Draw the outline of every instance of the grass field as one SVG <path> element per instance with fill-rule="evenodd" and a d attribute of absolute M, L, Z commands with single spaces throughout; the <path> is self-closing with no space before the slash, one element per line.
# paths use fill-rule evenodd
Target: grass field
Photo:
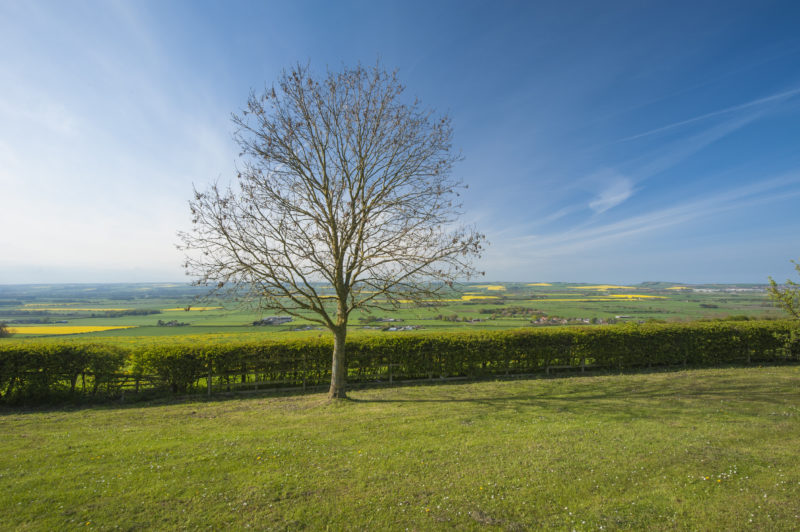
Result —
<path fill-rule="evenodd" d="M 321 395 L 239 398 L 210 402 L 185 402 L 63 410 L 1 411 L 0 426 L 0 530 L 233 528 L 238 529 L 422 529 L 693 530 L 800 530 L 800 366 L 772 368 L 726 369 L 411 387 L 353 391 L 351 401 L 327 403 Z"/>

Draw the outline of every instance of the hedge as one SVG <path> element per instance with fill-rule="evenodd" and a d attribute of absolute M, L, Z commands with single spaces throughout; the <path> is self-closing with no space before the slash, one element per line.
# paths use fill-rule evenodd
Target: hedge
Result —
<path fill-rule="evenodd" d="M 113 395 L 120 382 L 118 378 L 130 354 L 122 348 L 107 345 L 66 343 L 62 344 L 19 344 L 0 342 L 0 400 L 4 402 L 13 402 L 30 399 L 45 399 L 75 395 L 79 393 L 83 395 Z"/>
<path fill-rule="evenodd" d="M 796 361 L 800 358 L 800 334 L 797 322 L 781 321 L 723 322 L 534 328 L 513 331 L 434 334 L 390 334 L 355 338 L 347 342 L 348 380 L 353 382 L 524 374 L 560 368 L 609 368 L 617 370 L 659 366 L 711 366 L 727 364 Z M 49 344 L 0 342 L 0 401 L 8 402 L 29 399 L 85 395 L 116 395 L 126 386 L 158 388 L 182 393 L 240 386 L 291 387 L 324 385 L 330 381 L 332 342 L 329 338 L 292 341 L 188 344 L 166 343 L 129 352 L 110 345 L 69 343 Z"/>

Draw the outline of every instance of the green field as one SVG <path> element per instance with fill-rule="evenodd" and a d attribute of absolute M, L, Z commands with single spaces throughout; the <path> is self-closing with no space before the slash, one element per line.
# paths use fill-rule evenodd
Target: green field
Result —
<path fill-rule="evenodd" d="M 679 321 L 722 318 L 733 315 L 766 318 L 780 316 L 767 297 L 763 285 L 678 285 L 671 283 L 647 283 L 626 287 L 564 283 L 472 283 L 443 295 L 444 302 L 426 307 L 404 306 L 395 310 L 351 314 L 349 334 L 404 334 L 382 330 L 394 326 L 412 326 L 421 331 L 499 330 L 531 326 L 548 326 L 598 324 L 629 321 Z M 302 318 L 280 326 L 252 326 L 253 321 L 279 312 L 261 311 L 226 300 L 203 298 L 203 289 L 179 284 L 0 286 L 0 318 L 17 331 L 15 338 L 53 338 L 55 333 L 69 332 L 68 327 L 127 327 L 131 328 L 56 336 L 85 337 L 125 343 L 145 343 L 164 336 L 182 337 L 198 341 L 210 338 L 296 338 L 328 334 Z M 187 324 L 174 327 L 156 325 L 159 320 Z M 33 327 L 47 327 L 46 333 L 25 334 Z M 142 311 L 158 312 L 145 315 L 130 315 Z M 401 322 L 375 321 L 395 319 Z M 308 326 L 311 330 L 295 331 Z"/>
<path fill-rule="evenodd" d="M 398 529 L 715 530 L 800 530 L 800 463 L 796 458 L 800 433 L 800 366 L 775 368 L 719 369 L 631 375 L 490 382 L 353 391 L 351 401 L 327 403 L 322 395 L 241 398 L 210 402 L 175 402 L 56 410 L 2 411 L 0 423 L 0 530 L 189 528 L 282 530 L 289 529 Z"/>

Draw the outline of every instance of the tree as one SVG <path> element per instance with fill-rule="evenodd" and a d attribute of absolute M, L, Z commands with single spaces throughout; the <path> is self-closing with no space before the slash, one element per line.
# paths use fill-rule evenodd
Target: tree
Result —
<path fill-rule="evenodd" d="M 241 158 L 235 186 L 222 187 L 215 183 L 202 192 L 195 189 L 190 205 L 194 229 L 180 235 L 188 274 L 197 278 L 194 283 L 232 291 L 257 301 L 259 307 L 309 319 L 330 329 L 334 338 L 329 398 L 345 398 L 347 366 L 345 348 L 348 320 L 352 311 L 393 308 L 404 302 L 422 303 L 436 298 L 457 280 L 476 274 L 471 261 L 480 255 L 486 236 L 458 223 L 460 208 L 457 198 L 461 182 L 450 174 L 459 156 L 451 152 L 451 119 L 423 109 L 418 101 L 403 102 L 403 87 L 394 74 L 377 67 L 368 68 L 360 66 L 316 78 L 305 65 L 283 72 L 276 85 L 261 94 L 251 93 L 244 111 L 233 115 Z"/>
<path fill-rule="evenodd" d="M 5 322 L 0 322 L 0 338 L 6 338 L 11 336 L 12 334 L 7 325 Z"/>
<path fill-rule="evenodd" d="M 785 284 L 781 287 L 769 276 L 770 285 L 768 288 L 768 292 L 772 300 L 780 307 L 795 318 L 800 320 L 800 284 L 788 279 Z M 792 261 L 797 272 L 800 273 L 800 263 Z"/>

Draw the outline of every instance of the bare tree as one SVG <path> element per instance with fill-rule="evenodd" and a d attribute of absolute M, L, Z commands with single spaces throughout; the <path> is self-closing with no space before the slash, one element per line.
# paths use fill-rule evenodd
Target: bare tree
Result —
<path fill-rule="evenodd" d="M 770 285 L 767 290 L 772 300 L 782 309 L 796 319 L 800 319 L 800 284 L 788 279 L 783 287 L 779 286 L 770 276 L 769 278 Z M 800 273 L 800 263 L 792 261 L 797 272 Z"/>
<path fill-rule="evenodd" d="M 460 181 L 452 177 L 452 166 L 460 157 L 451 152 L 451 120 L 423 109 L 418 101 L 403 102 L 403 87 L 394 73 L 388 73 L 379 66 L 345 69 L 316 79 L 306 66 L 298 66 L 282 74 L 276 86 L 250 96 L 246 108 L 232 119 L 237 127 L 236 139 L 242 150 L 237 185 L 223 188 L 216 184 L 196 193 L 190 203 L 194 230 L 180 235 L 187 254 L 186 270 L 198 283 L 246 294 L 264 309 L 273 309 L 326 326 L 334 335 L 330 398 L 345 398 L 347 366 L 345 352 L 348 319 L 352 311 L 396 307 L 401 303 L 434 300 L 455 281 L 476 274 L 471 261 L 480 255 L 486 237 L 472 228 L 458 225 Z"/>
<path fill-rule="evenodd" d="M 11 336 L 12 334 L 10 330 L 5 322 L 0 322 L 0 338 L 6 338 Z"/>

